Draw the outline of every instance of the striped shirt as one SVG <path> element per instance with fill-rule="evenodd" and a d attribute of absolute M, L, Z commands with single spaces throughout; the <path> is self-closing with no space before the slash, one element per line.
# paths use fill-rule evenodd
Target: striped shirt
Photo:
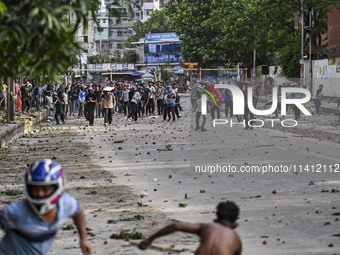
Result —
<path fill-rule="evenodd" d="M 55 222 L 50 225 L 37 214 L 33 210 L 26 199 L 13 203 L 4 208 L 0 212 L 0 228 L 5 230 L 5 235 L 0 243 L 0 255 L 46 255 L 48 252 L 54 240 L 55 235 L 68 217 L 75 217 L 80 211 L 80 206 L 77 200 L 65 193 L 64 193 L 58 202 L 58 213 Z"/>

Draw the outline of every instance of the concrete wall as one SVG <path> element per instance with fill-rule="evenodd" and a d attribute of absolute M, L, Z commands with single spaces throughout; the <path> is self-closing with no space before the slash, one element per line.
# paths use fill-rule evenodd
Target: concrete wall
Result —
<path fill-rule="evenodd" d="M 8 143 L 31 131 L 35 125 L 41 122 L 47 115 L 47 111 L 45 109 L 44 111 L 35 113 L 35 117 L 26 117 L 22 119 L 24 120 L 15 124 L 8 124 L 1 127 L 0 134 L 0 149 L 5 147 Z"/>
<path fill-rule="evenodd" d="M 317 60 L 313 61 L 313 87 L 312 91 L 314 95 L 315 92 L 318 88 L 320 84 L 324 85 L 323 91 L 325 96 L 334 97 L 340 97 L 340 72 L 336 72 L 336 65 L 330 65 L 328 59 L 325 59 L 321 60 Z"/>

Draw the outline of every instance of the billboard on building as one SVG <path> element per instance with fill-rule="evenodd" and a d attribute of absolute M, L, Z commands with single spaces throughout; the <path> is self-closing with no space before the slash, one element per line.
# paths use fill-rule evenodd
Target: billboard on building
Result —
<path fill-rule="evenodd" d="M 149 64 L 174 63 L 178 63 L 183 62 L 181 51 L 181 41 L 179 41 L 179 37 L 174 33 L 161 33 L 157 34 L 145 34 L 145 41 L 147 42 L 144 47 L 144 63 Z"/>

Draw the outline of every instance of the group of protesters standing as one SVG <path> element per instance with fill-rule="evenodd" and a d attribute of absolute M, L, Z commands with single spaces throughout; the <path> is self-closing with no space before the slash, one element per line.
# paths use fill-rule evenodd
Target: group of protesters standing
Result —
<path fill-rule="evenodd" d="M 104 118 L 104 125 L 112 124 L 112 115 L 116 112 L 125 116 L 129 120 L 137 121 L 137 118 L 141 118 L 157 114 L 163 117 L 164 120 L 174 120 L 181 117 L 178 112 L 182 110 L 179 102 L 180 98 L 178 94 L 177 82 L 165 82 L 161 81 L 144 83 L 115 81 L 109 82 L 77 81 L 70 85 L 49 83 L 43 86 L 38 86 L 34 80 L 29 80 L 25 78 L 21 86 L 17 78 L 15 82 L 15 94 L 17 101 L 17 111 L 21 110 L 23 114 L 27 113 L 35 107 L 36 112 L 44 107 L 54 114 L 54 118 L 57 124 L 64 123 L 66 118 L 84 117 L 88 120 L 90 125 L 94 125 L 94 118 Z"/>

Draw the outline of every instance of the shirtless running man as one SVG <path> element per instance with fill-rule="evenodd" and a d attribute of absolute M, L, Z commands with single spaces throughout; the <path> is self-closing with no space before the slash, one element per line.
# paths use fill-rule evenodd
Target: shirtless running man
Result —
<path fill-rule="evenodd" d="M 238 235 L 234 230 L 238 224 L 236 223 L 239 213 L 239 207 L 233 202 L 229 202 L 218 203 L 216 215 L 218 219 L 211 223 L 194 224 L 178 223 L 172 224 L 165 227 L 160 230 L 153 235 L 143 241 L 139 245 L 139 249 L 146 249 L 156 238 L 170 234 L 176 231 L 197 234 L 200 238 L 200 245 L 196 252 L 196 255 L 241 255 L 242 251 L 242 244 Z"/>

